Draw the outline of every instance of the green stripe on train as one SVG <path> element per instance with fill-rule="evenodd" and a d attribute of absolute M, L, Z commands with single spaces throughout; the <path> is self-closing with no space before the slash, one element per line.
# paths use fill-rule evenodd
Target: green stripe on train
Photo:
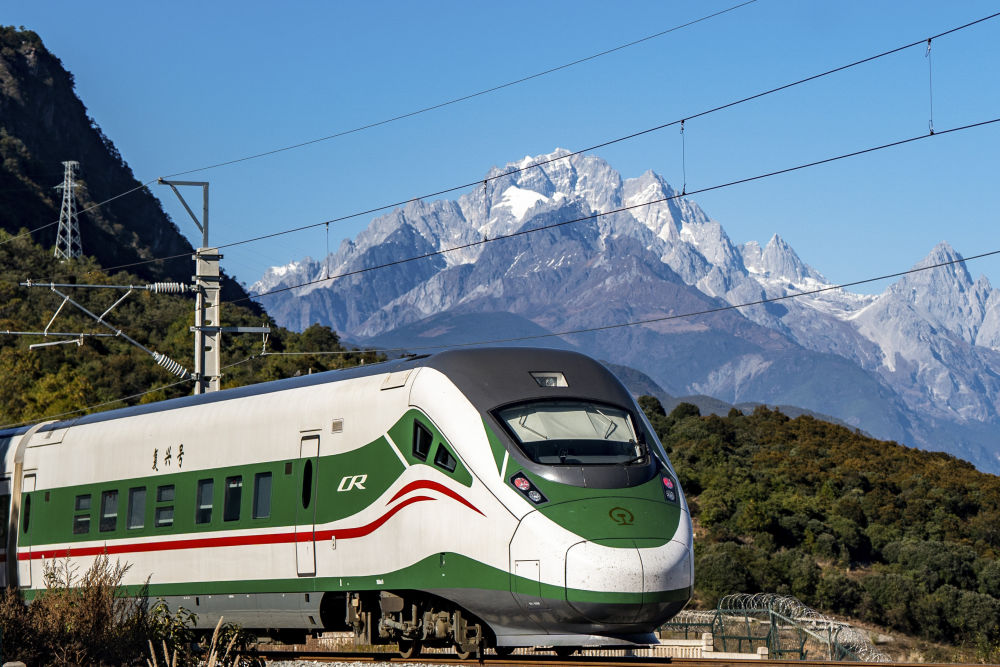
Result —
<path fill-rule="evenodd" d="M 55 488 L 43 488 L 27 494 L 29 507 L 21 516 L 19 546 L 63 545 L 86 541 L 148 538 L 210 532 L 293 526 L 299 523 L 296 514 L 300 506 L 305 459 L 285 459 L 256 464 L 189 471 L 177 470 L 176 451 L 170 469 L 165 465 L 160 451 L 157 473 L 145 477 Z M 404 467 L 383 436 L 353 451 L 316 459 L 313 481 L 316 489 L 316 523 L 328 523 L 353 516 L 375 502 L 402 474 Z M 439 447 L 456 452 L 430 420 L 412 408 L 389 429 L 390 436 L 410 464 L 428 466 L 466 486 L 471 486 L 473 477 L 459 460 L 453 473 L 433 465 Z M 272 482 L 269 517 L 255 519 L 252 515 L 255 475 L 270 472 Z M 434 441 L 426 464 L 415 458 L 412 452 L 413 421 L 418 418 L 433 433 Z M 198 481 L 214 479 L 212 515 L 207 523 L 195 523 Z M 242 482 L 239 518 L 225 522 L 223 516 L 226 479 L 240 478 Z M 130 489 L 146 488 L 142 527 L 127 529 Z M 114 530 L 100 531 L 102 493 L 117 490 L 117 513 Z M 363 488 L 355 487 L 349 492 L 338 492 L 340 480 L 356 475 L 367 475 Z M 173 508 L 173 525 L 154 526 L 156 509 Z M 74 517 L 89 517 L 89 531 L 73 534 Z M 173 501 L 156 502 L 158 488 L 173 486 Z M 90 509 L 75 511 L 77 496 L 89 496 Z"/>
<path fill-rule="evenodd" d="M 505 593 L 515 590 L 525 590 L 533 586 L 544 599 L 592 603 L 617 604 L 635 604 L 686 600 L 691 595 L 688 588 L 640 593 L 593 591 L 578 589 L 569 589 L 522 578 L 459 554 L 448 552 L 427 557 L 412 565 L 389 573 L 349 577 L 321 577 L 156 584 L 149 584 L 148 597 L 277 593 L 298 593 L 387 590 L 421 590 L 454 589 L 484 590 Z M 39 593 L 39 589 L 25 590 L 25 598 L 31 600 Z M 142 586 L 127 586 L 127 593 L 134 595 L 141 592 Z"/>

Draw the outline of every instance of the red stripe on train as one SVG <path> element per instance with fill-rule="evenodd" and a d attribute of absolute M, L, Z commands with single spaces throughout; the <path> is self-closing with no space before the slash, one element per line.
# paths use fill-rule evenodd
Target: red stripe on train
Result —
<path fill-rule="evenodd" d="M 303 542 L 313 539 L 323 540 L 332 538 L 349 539 L 364 537 L 375 531 L 406 506 L 423 501 L 436 500 L 428 496 L 415 496 L 397 504 L 377 519 L 360 527 L 310 531 L 217 537 L 197 538 L 179 540 L 122 544 L 111 544 L 106 546 L 33 550 L 17 554 L 17 560 L 24 560 L 92 556 L 106 553 L 110 555 L 118 554 L 189 549 L 272 544 Z M 457 499 L 464 504 L 469 505 L 462 499 Z"/>

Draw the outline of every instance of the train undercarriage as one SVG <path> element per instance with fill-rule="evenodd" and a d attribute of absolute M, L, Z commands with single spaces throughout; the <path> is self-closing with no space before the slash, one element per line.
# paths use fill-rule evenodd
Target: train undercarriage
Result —
<path fill-rule="evenodd" d="M 495 647 L 495 642 L 486 624 L 447 600 L 416 591 L 401 591 L 397 593 L 373 591 L 349 594 L 346 598 L 346 623 L 354 632 L 356 645 L 375 645 L 397 643 L 401 657 L 408 658 L 415 656 L 424 648 L 452 648 L 461 660 L 481 656 L 486 647 Z"/>

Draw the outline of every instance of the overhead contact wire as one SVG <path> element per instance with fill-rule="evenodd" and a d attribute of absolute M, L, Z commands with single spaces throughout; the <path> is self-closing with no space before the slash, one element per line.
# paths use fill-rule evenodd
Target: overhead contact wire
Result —
<path fill-rule="evenodd" d="M 645 37 L 606 50 L 589 56 L 499 85 L 386 119 L 311 140 L 260 153 L 197 168 L 174 173 L 160 178 L 171 178 L 208 170 L 230 165 L 284 152 L 370 129 L 422 114 L 510 87 L 596 59 L 733 11 L 756 2 L 757 0 L 746 1 Z M 104 205 L 154 183 L 158 179 L 154 179 L 78 212 L 83 213 Z M 57 220 L 0 242 L 0 246 L 7 243 L 58 224 Z M 113 268 L 123 268 L 156 261 L 165 261 L 189 255 L 189 253 L 131 264 Z"/>
<path fill-rule="evenodd" d="M 804 78 L 745 97 L 672 121 L 655 126 L 568 153 L 520 167 L 513 168 L 492 176 L 372 208 L 318 222 L 224 244 L 216 246 L 220 249 L 256 242 L 380 212 L 410 203 L 443 195 L 487 183 L 532 169 L 652 133 L 677 125 L 683 126 L 686 121 L 702 117 L 807 83 L 903 51 L 931 40 L 957 32 L 1000 16 L 999 12 L 939 33 L 929 38 L 922 39 Z M 175 255 L 111 267 L 107 271 L 187 257 L 192 253 L 183 253 Z M 691 193 L 681 192 L 686 195 Z"/>
<path fill-rule="evenodd" d="M 334 275 L 233 300 L 225 303 L 236 303 L 268 296 L 325 282 L 445 254 L 501 240 L 517 237 L 628 211 L 681 198 L 681 193 L 650 201 L 617 208 L 529 229 L 474 241 L 468 243 Z M 893 142 L 757 175 L 690 191 L 686 195 L 694 195 L 726 188 L 858 156 L 960 131 L 967 130 L 1000 122 L 1000 117 L 953 128 L 930 134 L 924 134 Z"/>
<path fill-rule="evenodd" d="M 1000 255 L 1000 249 L 980 254 L 907 270 L 835 285 L 742 303 L 671 315 L 587 328 L 498 339 L 492 339 L 461 343 L 449 343 L 438 345 L 415 346 L 388 348 L 367 348 L 354 350 L 268 353 L 260 354 L 257 358 L 269 356 L 289 356 L 348 355 L 366 353 L 409 352 L 447 349 L 518 342 L 547 338 L 567 336 L 688 318 L 734 310 L 817 294 L 871 283 L 913 274 L 956 264 L 965 263 L 991 256 Z"/>
<path fill-rule="evenodd" d="M 510 87 L 566 69 L 654 39 L 752 4 L 758 0 L 746 1 L 645 37 L 554 67 L 515 80 L 382 120 L 370 123 L 322 137 L 275 149 L 198 168 L 178 172 L 164 177 L 169 178 L 195 173 L 264 157 L 323 142 L 388 124 L 436 110 Z"/>
<path fill-rule="evenodd" d="M 693 317 L 777 302 L 880 281 L 979 259 L 1000 254 L 1000 249 L 972 256 L 846 283 L 738 304 L 732 304 L 709 309 L 608 325 L 517 337 L 440 345 L 390 348 L 373 348 L 337 351 L 263 353 L 223 366 L 223 370 L 269 356 L 308 356 L 421 351 L 489 345 L 574 335 Z M 186 379 L 128 396 L 71 411 L 22 422 L 0 425 L 1 430 L 88 411 L 100 407 L 137 398 L 151 393 L 193 381 L 192 379 Z"/>

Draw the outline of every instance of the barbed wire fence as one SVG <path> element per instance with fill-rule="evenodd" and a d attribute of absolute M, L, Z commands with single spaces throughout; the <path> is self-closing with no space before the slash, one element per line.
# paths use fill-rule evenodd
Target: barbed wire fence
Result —
<path fill-rule="evenodd" d="M 737 651 L 742 651 L 745 645 L 752 647 L 766 646 L 771 658 L 796 657 L 803 660 L 808 652 L 807 645 L 821 647 L 827 659 L 870 662 L 889 662 L 890 658 L 872 644 L 867 632 L 818 612 L 791 596 L 766 593 L 752 594 L 734 594 L 723 596 L 715 610 L 684 610 L 663 627 L 663 629 L 686 633 L 701 631 L 711 632 L 715 641 L 721 643 L 722 650 L 727 651 L 734 643 Z"/>

